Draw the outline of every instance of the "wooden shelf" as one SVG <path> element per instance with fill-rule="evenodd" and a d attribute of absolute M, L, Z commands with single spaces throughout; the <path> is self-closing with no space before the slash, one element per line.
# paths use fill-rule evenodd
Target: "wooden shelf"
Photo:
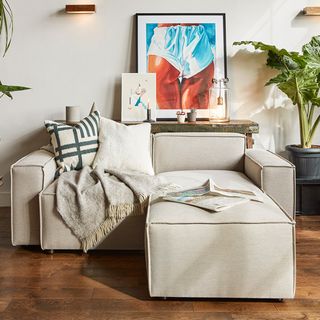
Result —
<path fill-rule="evenodd" d="M 307 16 L 319 16 L 320 14 L 320 7 L 305 7 L 303 10 L 303 14 Z"/>
<path fill-rule="evenodd" d="M 176 121 L 161 121 L 151 122 L 151 132 L 155 134 L 156 133 L 171 132 L 225 132 L 238 133 L 246 135 L 247 139 L 247 147 L 250 148 L 253 146 L 253 142 L 252 134 L 259 133 L 259 124 L 250 120 L 231 120 L 228 122 L 222 123 L 218 123 L 207 121 L 198 121 L 194 123 L 187 122 L 183 123 L 179 123 Z M 143 122 L 124 122 L 122 123 L 130 125 L 133 124 L 138 124 Z"/>
<path fill-rule="evenodd" d="M 159 121 L 151 123 L 152 127 L 152 133 L 169 132 L 230 132 L 246 134 L 249 133 L 259 133 L 259 127 L 257 123 L 247 120 L 232 120 L 225 123 L 216 123 L 208 121 L 198 121 L 195 123 L 189 123 L 187 122 L 183 123 L 179 123 L 175 121 Z"/>

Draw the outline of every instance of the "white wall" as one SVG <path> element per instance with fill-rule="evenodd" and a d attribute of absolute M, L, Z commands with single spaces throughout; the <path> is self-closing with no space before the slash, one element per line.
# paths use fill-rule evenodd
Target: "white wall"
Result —
<path fill-rule="evenodd" d="M 206 13 L 225 12 L 227 17 L 227 29 L 228 75 L 231 80 L 232 96 L 232 118 L 250 118 L 260 123 L 260 132 L 255 145 L 279 151 L 287 144 L 298 142 L 298 128 L 296 112 L 290 108 L 290 104 L 280 97 L 278 92 L 262 86 L 272 73 L 264 66 L 265 55 L 257 53 L 249 53 L 237 47 L 231 47 L 234 40 L 259 40 L 296 50 L 312 36 L 320 32 L 320 17 L 300 17 L 299 12 L 305 5 L 320 4 L 319 0 L 310 1 L 284 0 L 200 0 L 196 1 L 178 0 L 163 0 L 159 1 L 145 0 L 97 0 L 83 1 L 97 3 L 97 13 L 93 15 L 66 15 L 63 10 L 66 3 L 82 3 L 75 0 L 57 0 L 53 1 L 33 0 L 10 0 L 15 18 L 15 32 L 12 46 L 6 57 L 0 60 L 0 80 L 6 83 L 30 86 L 32 90 L 15 94 L 15 98 L 11 101 L 5 98 L 0 100 L 0 174 L 5 176 L 5 184 L 0 188 L 0 192 L 7 192 L 9 188 L 9 165 L 28 152 L 47 142 L 48 138 L 43 129 L 43 120 L 48 119 L 60 119 L 64 117 L 64 106 L 69 105 L 80 105 L 85 116 L 94 100 L 104 116 L 120 119 L 120 76 L 122 72 L 135 72 L 135 35 L 134 14 L 138 12 L 163 13 Z M 315 142 L 320 143 L 319 133 Z"/>

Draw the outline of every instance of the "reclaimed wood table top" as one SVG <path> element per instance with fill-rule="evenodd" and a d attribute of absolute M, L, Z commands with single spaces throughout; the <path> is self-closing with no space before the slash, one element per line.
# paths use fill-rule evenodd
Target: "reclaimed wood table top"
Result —
<path fill-rule="evenodd" d="M 230 120 L 229 122 L 221 123 L 214 122 L 208 121 L 199 121 L 192 123 L 191 122 L 179 123 L 176 121 L 161 121 L 151 122 L 152 130 L 151 128 L 152 133 L 169 132 L 230 132 L 246 134 L 259 133 L 259 126 L 256 122 L 249 120 Z M 128 124 L 137 124 L 142 122 L 122 122 Z"/>

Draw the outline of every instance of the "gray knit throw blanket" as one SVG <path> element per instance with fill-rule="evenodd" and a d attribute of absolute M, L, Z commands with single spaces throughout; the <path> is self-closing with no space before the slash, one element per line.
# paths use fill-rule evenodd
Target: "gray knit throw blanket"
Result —
<path fill-rule="evenodd" d="M 59 178 L 57 184 L 56 196 L 57 200 L 57 209 L 66 224 L 80 241 L 82 245 L 82 249 L 86 252 L 90 249 L 95 247 L 106 238 L 108 234 L 128 216 L 145 214 L 149 204 L 149 200 L 150 196 L 157 197 L 165 195 L 166 193 L 177 189 L 177 187 L 166 182 L 163 177 L 147 175 L 135 172 L 128 172 L 104 171 L 97 167 L 96 169 L 86 166 L 82 170 L 63 173 Z"/>

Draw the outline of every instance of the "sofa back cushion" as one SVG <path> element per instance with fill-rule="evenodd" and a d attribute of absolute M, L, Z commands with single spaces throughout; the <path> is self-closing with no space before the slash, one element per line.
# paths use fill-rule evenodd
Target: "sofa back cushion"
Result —
<path fill-rule="evenodd" d="M 135 171 L 151 175 L 154 175 L 154 171 L 152 165 L 152 161 L 150 153 L 151 142 L 150 135 L 151 127 L 150 123 L 145 123 L 134 125 L 125 125 L 112 120 L 101 117 L 99 137 L 99 149 L 93 163 L 93 167 L 99 166 L 104 169 L 108 170 L 127 171 Z"/>
<path fill-rule="evenodd" d="M 155 173 L 182 170 L 230 170 L 243 172 L 244 164 L 245 142 L 245 136 L 240 134 L 232 133 L 160 133 L 154 135 L 153 144 L 153 164 Z"/>

